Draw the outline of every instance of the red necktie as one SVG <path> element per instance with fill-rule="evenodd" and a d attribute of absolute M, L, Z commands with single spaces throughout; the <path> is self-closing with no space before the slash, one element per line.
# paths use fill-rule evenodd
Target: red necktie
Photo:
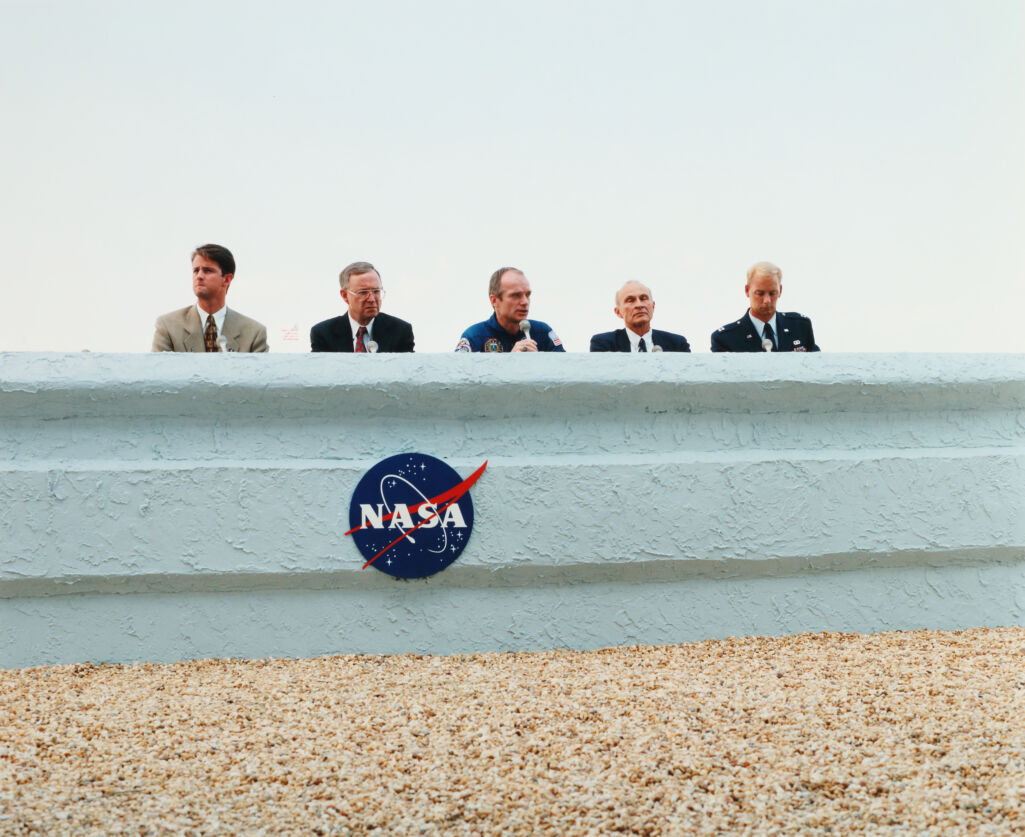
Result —
<path fill-rule="evenodd" d="M 368 353 L 365 344 L 365 337 L 367 333 L 367 328 L 364 326 L 360 326 L 357 331 L 356 340 L 354 351 L 357 353 Z"/>

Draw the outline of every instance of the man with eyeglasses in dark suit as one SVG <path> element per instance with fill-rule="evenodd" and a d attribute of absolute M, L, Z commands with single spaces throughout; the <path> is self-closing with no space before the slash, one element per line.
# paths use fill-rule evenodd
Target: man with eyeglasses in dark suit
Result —
<path fill-rule="evenodd" d="M 380 275 L 370 262 L 356 262 L 344 268 L 340 275 L 340 295 L 349 308 L 347 314 L 315 324 L 310 333 L 312 352 L 397 353 L 414 351 L 414 338 L 411 324 L 403 320 L 380 312 L 384 291 Z"/>

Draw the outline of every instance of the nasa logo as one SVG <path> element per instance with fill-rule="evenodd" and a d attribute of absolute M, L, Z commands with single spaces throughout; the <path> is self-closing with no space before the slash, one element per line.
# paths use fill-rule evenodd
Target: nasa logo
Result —
<path fill-rule="evenodd" d="M 497 338 L 491 337 L 484 342 L 483 349 L 484 352 L 503 352 L 503 346 Z"/>
<path fill-rule="evenodd" d="M 426 577 L 446 568 L 459 557 L 466 545 L 472 530 L 474 515 L 469 489 L 479 478 L 487 466 L 487 460 L 465 480 L 441 459 L 420 453 L 409 453 L 388 457 L 374 466 L 359 480 L 350 503 L 349 532 L 365 560 L 364 569 L 371 565 L 392 576 L 409 579 Z"/>

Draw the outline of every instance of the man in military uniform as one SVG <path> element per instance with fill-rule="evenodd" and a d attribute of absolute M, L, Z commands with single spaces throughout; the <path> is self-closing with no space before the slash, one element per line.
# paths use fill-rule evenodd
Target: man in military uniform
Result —
<path fill-rule="evenodd" d="M 531 292 L 530 285 L 522 271 L 511 267 L 503 267 L 493 273 L 489 285 L 489 297 L 494 313 L 489 319 L 471 326 L 464 331 L 456 347 L 456 352 L 565 352 L 560 339 L 548 324 L 537 320 L 528 320 Z"/>
<path fill-rule="evenodd" d="M 775 307 L 782 292 L 781 269 L 769 262 L 758 262 L 748 270 L 745 293 L 749 300 L 749 309 L 743 317 L 716 330 L 711 336 L 711 352 L 718 352 L 816 352 L 820 350 L 815 341 L 810 319 L 796 312 L 778 312 Z"/>
<path fill-rule="evenodd" d="M 651 325 L 655 304 L 651 290 L 639 282 L 628 280 L 616 294 L 614 313 L 624 321 L 625 328 L 594 335 L 590 342 L 590 352 L 649 352 L 653 351 L 676 352 L 690 352 L 690 345 L 684 336 L 669 332 L 652 329 Z"/>

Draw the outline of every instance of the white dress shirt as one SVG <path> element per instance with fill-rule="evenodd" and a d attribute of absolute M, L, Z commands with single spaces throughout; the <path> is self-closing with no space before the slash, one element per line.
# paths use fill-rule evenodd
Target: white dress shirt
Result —
<path fill-rule="evenodd" d="M 653 348 L 652 340 L 651 336 L 652 332 L 650 328 L 644 335 L 639 335 L 629 328 L 625 328 L 626 332 L 630 344 L 631 352 L 639 352 L 639 343 L 642 336 L 645 341 L 645 347 L 647 352 L 651 352 Z"/>
<path fill-rule="evenodd" d="M 755 328 L 757 334 L 760 341 L 764 341 L 765 337 L 764 328 L 766 323 L 756 317 L 749 311 L 748 316 Z M 779 350 L 779 331 L 777 314 L 774 313 L 773 317 L 768 323 L 772 328 L 774 336 L 774 344 L 776 349 Z"/>
<path fill-rule="evenodd" d="M 348 314 L 353 337 L 353 350 L 356 351 L 357 343 L 357 335 L 359 328 L 363 327 L 362 325 L 354 320 L 350 314 Z M 365 340 L 368 341 L 372 340 L 372 329 L 374 320 L 373 319 L 365 326 L 367 330 Z"/>
<path fill-rule="evenodd" d="M 223 326 L 226 314 L 226 306 L 224 306 L 218 311 L 213 313 L 214 320 L 217 331 L 217 336 L 220 337 L 223 330 Z M 208 312 L 204 311 L 197 302 L 197 309 L 203 330 L 205 331 L 207 322 Z"/>

